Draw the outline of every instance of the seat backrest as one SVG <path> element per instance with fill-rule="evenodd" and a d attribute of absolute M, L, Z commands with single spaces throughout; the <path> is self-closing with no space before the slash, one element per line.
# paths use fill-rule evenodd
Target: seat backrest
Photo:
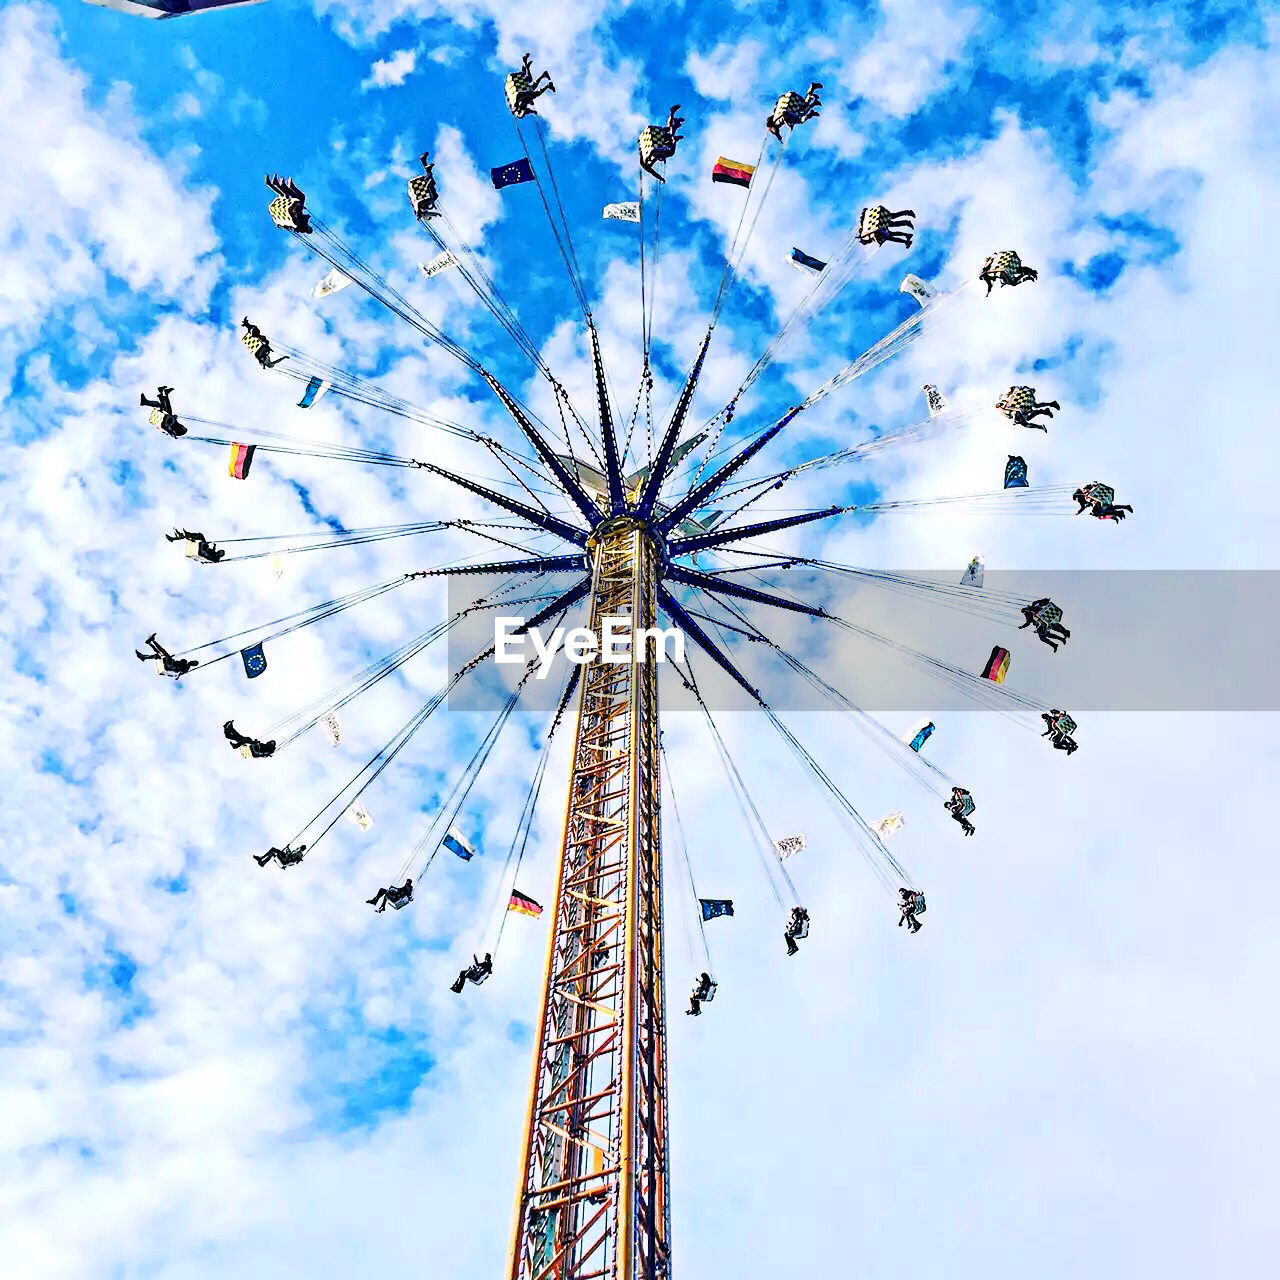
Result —
<path fill-rule="evenodd" d="M 887 221 L 886 215 L 887 211 L 881 206 L 872 206 L 862 209 L 859 218 L 859 235 L 866 235 L 872 234 L 882 229 Z"/>

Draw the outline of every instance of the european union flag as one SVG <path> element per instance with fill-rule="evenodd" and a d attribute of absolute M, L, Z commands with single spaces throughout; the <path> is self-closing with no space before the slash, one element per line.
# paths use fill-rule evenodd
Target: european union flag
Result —
<path fill-rule="evenodd" d="M 734 912 L 732 900 L 717 900 L 699 899 L 701 907 L 703 920 L 706 921 L 722 915 L 733 916 Z"/>
<path fill-rule="evenodd" d="M 1004 488 L 1029 487 L 1027 465 L 1024 459 L 1019 456 L 1009 455 L 1004 477 Z"/>
<path fill-rule="evenodd" d="M 491 169 L 491 178 L 495 189 L 501 189 L 509 185 L 534 181 L 534 176 L 529 159 L 526 157 L 512 163 Z"/>
<path fill-rule="evenodd" d="M 251 679 L 255 678 L 264 672 L 268 667 L 262 642 L 241 650 L 241 655 L 246 676 Z"/>

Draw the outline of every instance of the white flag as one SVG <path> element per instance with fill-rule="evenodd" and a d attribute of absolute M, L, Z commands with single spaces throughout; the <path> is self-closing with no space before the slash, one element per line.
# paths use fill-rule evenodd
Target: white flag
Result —
<path fill-rule="evenodd" d="M 319 299 L 340 291 L 353 283 L 351 278 L 334 268 L 313 288 L 313 297 Z"/>
<path fill-rule="evenodd" d="M 774 841 L 775 847 L 780 860 L 784 860 L 796 853 L 805 849 L 807 844 L 805 834 L 797 834 L 780 838 Z"/>
<path fill-rule="evenodd" d="M 446 250 L 434 258 L 428 263 L 420 263 L 419 267 L 424 276 L 430 277 L 444 270 L 458 265 L 458 260 L 452 252 Z"/>
<path fill-rule="evenodd" d="M 334 748 L 340 744 L 342 735 L 340 723 L 335 713 L 331 712 L 325 714 L 320 723 Z"/>
<path fill-rule="evenodd" d="M 933 384 L 925 384 L 923 389 L 929 414 L 932 418 L 946 412 L 950 407 L 948 400 Z"/>
<path fill-rule="evenodd" d="M 905 819 L 900 811 L 893 811 L 873 824 L 873 828 L 882 839 L 905 825 Z"/>
<path fill-rule="evenodd" d="M 981 555 L 973 556 L 960 581 L 960 585 L 966 585 L 978 587 L 983 587 L 984 569 L 984 564 Z"/>
<path fill-rule="evenodd" d="M 906 274 L 900 286 L 900 292 L 907 293 L 914 297 L 923 308 L 927 308 L 937 296 L 936 291 L 933 287 L 914 274 Z"/>
<path fill-rule="evenodd" d="M 641 211 L 639 202 L 610 203 L 603 207 L 602 215 L 604 219 L 614 219 L 637 223 L 641 222 Z"/>
<path fill-rule="evenodd" d="M 358 802 L 350 809 L 348 815 L 363 831 L 367 831 L 375 823 L 362 802 Z"/>

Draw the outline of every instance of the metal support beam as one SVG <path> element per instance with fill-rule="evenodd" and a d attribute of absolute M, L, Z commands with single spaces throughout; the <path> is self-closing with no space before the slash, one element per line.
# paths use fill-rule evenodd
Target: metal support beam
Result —
<path fill-rule="evenodd" d="M 719 577 L 714 577 L 699 571 L 673 565 L 668 567 L 666 575 L 667 580 L 702 589 L 716 595 L 723 595 L 822 618 L 830 617 L 825 610 L 754 589 Z"/>
<path fill-rule="evenodd" d="M 621 515 L 626 509 L 626 499 L 621 458 L 619 452 L 598 336 L 594 323 L 589 323 L 593 368 L 596 385 L 600 431 L 603 440 L 609 501 L 609 513 L 613 516 Z"/>
<path fill-rule="evenodd" d="M 656 506 L 658 496 L 667 477 L 669 469 L 674 462 L 675 447 L 693 398 L 713 332 L 709 329 L 682 392 L 660 444 L 659 449 L 648 475 L 637 508 L 637 515 L 643 519 L 649 519 Z"/>
<path fill-rule="evenodd" d="M 590 528 L 594 528 L 602 518 L 599 510 L 576 478 L 553 451 L 520 406 L 500 382 L 487 371 L 482 371 L 482 375 L 501 400 L 524 435 L 534 447 L 542 461 L 550 468 L 561 487 L 586 520 Z"/>
<path fill-rule="evenodd" d="M 423 571 L 424 576 L 460 576 L 526 572 L 531 573 L 544 573 L 579 570 L 584 567 L 584 556 L 580 554 L 535 558 L 527 558 L 444 567 Z"/>
<path fill-rule="evenodd" d="M 674 540 L 670 545 L 669 553 L 672 558 L 717 546 L 764 535 L 797 525 L 831 517 L 842 513 L 845 509 L 837 506 L 727 529 L 722 528 L 705 534 Z"/>
<path fill-rule="evenodd" d="M 793 408 L 781 419 L 750 442 L 733 458 L 673 506 L 663 517 L 657 527 L 664 536 L 687 515 L 698 508 L 709 497 L 720 489 L 729 478 L 766 445 L 800 412 L 800 408 Z"/>
<path fill-rule="evenodd" d="M 421 468 L 433 474 L 438 475 L 519 516 L 534 525 L 578 545 L 584 545 L 587 540 L 587 531 L 575 527 L 555 517 L 432 463 L 419 463 Z"/>
<path fill-rule="evenodd" d="M 640 652 L 633 633 L 655 625 L 658 557 L 646 531 L 629 521 L 616 523 L 593 542 L 590 625 L 598 634 L 606 617 L 631 619 L 630 660 L 618 664 L 596 660 L 585 666 L 557 881 L 509 1270 L 510 1280 L 657 1280 L 669 1274 L 669 1235 L 665 1010 L 663 976 L 657 680 L 651 642 Z"/>

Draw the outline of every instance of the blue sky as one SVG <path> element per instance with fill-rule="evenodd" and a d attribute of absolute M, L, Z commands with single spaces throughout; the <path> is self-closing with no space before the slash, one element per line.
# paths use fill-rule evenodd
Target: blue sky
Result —
<path fill-rule="evenodd" d="M 677 101 L 690 121 L 664 197 L 657 357 L 661 408 L 699 342 L 742 197 L 706 180 L 716 155 L 753 160 L 763 116 L 781 89 L 824 81 L 824 114 L 791 141 L 713 346 L 695 418 L 722 405 L 806 283 L 783 260 L 793 244 L 828 257 L 872 198 L 920 213 L 916 247 L 881 249 L 754 391 L 734 425 L 745 433 L 911 314 L 903 272 L 954 285 L 1009 244 L 1042 271 L 1038 285 L 981 299 L 802 421 L 771 467 L 923 418 L 922 382 L 983 411 L 1010 382 L 1029 382 L 1065 406 L 1045 438 L 987 416 L 803 497 L 944 495 L 995 489 L 1007 453 L 1024 453 L 1037 485 L 1107 478 L 1137 510 L 1126 526 L 970 511 L 891 516 L 820 534 L 823 554 L 849 564 L 958 571 L 979 550 L 991 568 L 1276 568 L 1276 453 L 1271 420 L 1279 30 L 1273 6 L 1205 4 L 564 5 L 510 8 L 487 0 L 275 0 L 243 10 L 154 24 L 70 1 L 0 8 L 2 149 L 0 540 L 4 659 L 0 883 L 0 1252 L 15 1278 L 495 1275 L 505 1251 L 545 925 L 513 917 L 492 983 L 457 1001 L 446 984 L 479 944 L 533 758 L 534 719 L 509 728 L 465 812 L 481 857 L 437 863 L 411 910 L 374 917 L 363 902 L 418 840 L 488 722 L 443 712 L 367 796 L 373 830 L 342 822 L 301 869 L 259 872 L 248 856 L 294 831 L 440 683 L 445 660 L 434 650 L 349 710 L 336 752 L 316 733 L 261 767 L 226 751 L 219 724 L 269 725 L 440 618 L 443 588 L 405 589 L 273 647 L 268 676 L 248 686 L 230 664 L 176 687 L 129 657 L 149 631 L 183 646 L 473 550 L 455 533 L 296 558 L 278 582 L 262 561 L 203 573 L 160 537 L 175 524 L 227 537 L 487 512 L 414 477 L 320 461 L 260 459 L 249 483 L 229 482 L 219 451 L 174 447 L 147 427 L 136 394 L 172 382 L 179 410 L 235 425 L 389 444 L 461 469 L 483 467 L 456 441 L 329 400 L 303 419 L 292 384 L 260 374 L 237 341 L 242 314 L 292 346 L 372 376 L 446 417 L 502 428 L 488 394 L 354 288 L 318 303 L 309 292 L 327 268 L 270 225 L 264 172 L 293 174 L 318 214 L 522 391 L 530 372 L 454 279 L 419 280 L 414 264 L 436 251 L 410 219 L 403 185 L 429 147 L 448 207 L 575 396 L 586 403 L 580 324 L 533 188 L 492 192 L 486 171 L 519 155 L 500 81 L 526 48 L 559 86 L 543 101 L 551 154 L 621 402 L 633 396 L 638 316 L 632 228 L 599 220 L 602 203 L 633 198 L 635 133 Z M 1280 1244 L 1268 1195 L 1277 1041 L 1264 1016 L 1277 957 L 1263 914 L 1275 877 L 1269 799 L 1277 753 L 1254 716 L 1093 715 L 1069 764 L 1005 719 L 950 713 L 928 750 L 980 796 L 979 838 L 961 844 L 936 802 L 832 716 L 794 717 L 864 814 L 907 813 L 894 848 L 930 891 L 928 927 L 910 943 L 836 824 L 753 717 L 727 715 L 724 731 L 775 836 L 804 829 L 810 846 L 792 866 L 816 925 L 799 958 L 785 960 L 777 915 L 697 719 L 675 716 L 666 729 L 699 888 L 739 906 L 711 927 L 720 992 L 711 1017 L 671 1020 L 675 1264 L 680 1274 L 930 1276 L 1223 1275 L 1263 1267 Z M 554 755 L 521 889 L 549 901 L 564 746 Z M 694 973 L 680 867 L 669 864 L 673 1011 Z M 1065 659 L 1019 644 L 1014 677 Z"/>

